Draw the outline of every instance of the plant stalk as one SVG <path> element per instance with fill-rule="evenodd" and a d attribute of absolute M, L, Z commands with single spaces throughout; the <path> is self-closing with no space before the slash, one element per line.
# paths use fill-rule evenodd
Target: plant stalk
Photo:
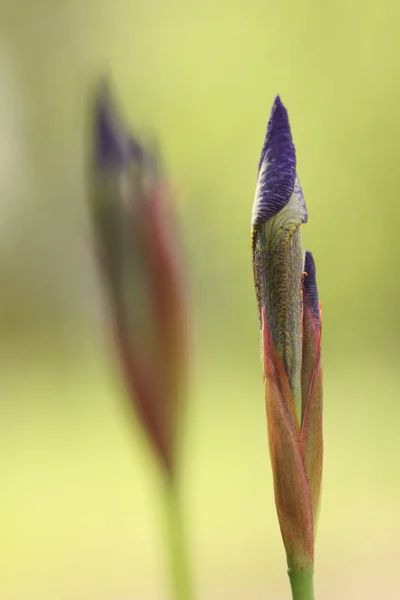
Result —
<path fill-rule="evenodd" d="M 313 570 L 306 570 L 296 569 L 290 568 L 288 572 L 289 577 L 291 586 L 293 600 L 314 600 Z"/>
<path fill-rule="evenodd" d="M 180 499 L 179 490 L 174 480 L 168 480 L 164 483 L 165 489 L 165 503 L 167 550 L 169 565 L 172 596 L 173 600 L 193 600 L 193 594 L 189 571 L 189 565 L 188 554 L 186 544 L 186 538 Z"/>

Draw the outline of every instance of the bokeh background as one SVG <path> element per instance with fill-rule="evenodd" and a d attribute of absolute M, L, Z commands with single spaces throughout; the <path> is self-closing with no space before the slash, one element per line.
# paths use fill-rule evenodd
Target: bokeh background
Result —
<path fill-rule="evenodd" d="M 91 245 L 85 193 L 85 146 L 88 87 L 99 73 L 109 72 L 129 120 L 142 132 L 158 136 L 176 193 L 176 203 L 185 239 L 191 295 L 192 363 L 182 467 L 183 488 L 197 596 L 208 600 L 289 598 L 284 554 L 274 507 L 267 443 L 259 355 L 259 339 L 250 254 L 250 218 L 259 153 L 273 97 L 279 92 L 288 109 L 298 156 L 298 168 L 309 211 L 309 223 L 303 227 L 303 242 L 315 255 L 324 314 L 325 460 L 323 499 L 316 553 L 316 595 L 320 600 L 398 598 L 398 563 L 400 534 L 399 347 L 400 91 L 399 4 L 394 1 L 233 0 L 229 2 L 169 0 L 34 0 L 1 0 L 0 53 L 0 591 L 2 600 L 155 600 L 168 598 L 159 472 L 129 409 L 114 360 Z"/>

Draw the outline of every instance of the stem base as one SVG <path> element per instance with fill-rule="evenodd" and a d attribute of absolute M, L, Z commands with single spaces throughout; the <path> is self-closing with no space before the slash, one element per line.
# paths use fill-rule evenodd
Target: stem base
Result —
<path fill-rule="evenodd" d="M 186 544 L 186 538 L 184 528 L 182 510 L 180 502 L 179 491 L 176 486 L 176 482 L 171 481 L 167 481 L 164 490 L 167 529 L 166 533 L 167 539 L 167 551 L 170 564 L 170 572 L 173 600 L 192 600 L 193 596 L 189 574 L 188 555 Z"/>
<path fill-rule="evenodd" d="M 288 573 L 290 581 L 292 592 L 292 596 L 293 600 L 314 600 L 313 571 L 296 569 L 289 569 Z"/>

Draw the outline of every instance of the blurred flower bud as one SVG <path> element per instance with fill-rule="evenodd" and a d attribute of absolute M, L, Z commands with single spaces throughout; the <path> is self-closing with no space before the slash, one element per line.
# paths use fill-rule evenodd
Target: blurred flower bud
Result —
<path fill-rule="evenodd" d="M 91 205 L 97 246 L 103 274 L 107 285 L 119 354 L 131 399 L 164 467 L 171 473 L 174 467 L 179 407 L 182 398 L 185 376 L 186 336 L 186 315 L 181 262 L 181 253 L 173 211 L 173 205 L 161 168 L 160 159 L 154 148 L 147 147 L 128 131 L 116 111 L 107 86 L 102 85 L 96 98 L 94 109 L 94 160 L 91 184 Z"/>
<path fill-rule="evenodd" d="M 259 165 L 258 179 L 252 217 L 252 238 L 253 268 L 261 331 L 261 346 L 270 454 L 273 473 L 275 498 L 280 526 L 290 569 L 311 570 L 313 566 L 315 518 L 319 505 L 322 469 L 322 375 L 320 354 L 321 342 L 321 320 L 315 274 L 315 267 L 311 254 L 307 252 L 303 266 L 300 225 L 307 221 L 307 212 L 296 169 L 296 158 L 286 109 L 278 96 L 273 107 Z"/>

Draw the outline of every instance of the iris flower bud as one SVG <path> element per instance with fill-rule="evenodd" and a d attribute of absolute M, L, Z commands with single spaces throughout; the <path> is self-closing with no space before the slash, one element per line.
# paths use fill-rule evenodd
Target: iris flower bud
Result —
<path fill-rule="evenodd" d="M 322 467 L 322 380 L 321 357 L 321 314 L 316 283 L 314 259 L 308 251 L 303 262 L 300 226 L 307 221 L 307 212 L 296 168 L 296 157 L 287 112 L 278 96 L 273 106 L 259 165 L 256 191 L 252 215 L 252 239 L 253 269 L 261 332 L 261 347 L 270 453 L 274 482 L 274 490 L 278 516 L 290 572 L 304 572 L 312 575 L 314 558 L 314 534 L 320 498 Z"/>
<path fill-rule="evenodd" d="M 301 439 L 302 451 L 309 481 L 313 506 L 314 524 L 314 535 L 316 530 L 320 504 L 322 473 L 323 450 L 322 411 L 323 392 L 322 385 L 321 343 L 322 310 L 319 301 L 316 280 L 316 270 L 312 253 L 306 250 L 304 264 L 303 295 L 303 342 L 302 365 L 302 410 Z"/>
<path fill-rule="evenodd" d="M 91 179 L 91 209 L 97 248 L 108 294 L 118 351 L 130 398 L 163 466 L 171 475 L 174 468 L 178 418 L 185 376 L 186 336 L 186 318 L 181 251 L 173 209 L 173 205 L 156 151 L 143 143 L 127 129 L 117 112 L 106 85 L 102 85 L 96 97 L 94 108 L 94 151 Z"/>

